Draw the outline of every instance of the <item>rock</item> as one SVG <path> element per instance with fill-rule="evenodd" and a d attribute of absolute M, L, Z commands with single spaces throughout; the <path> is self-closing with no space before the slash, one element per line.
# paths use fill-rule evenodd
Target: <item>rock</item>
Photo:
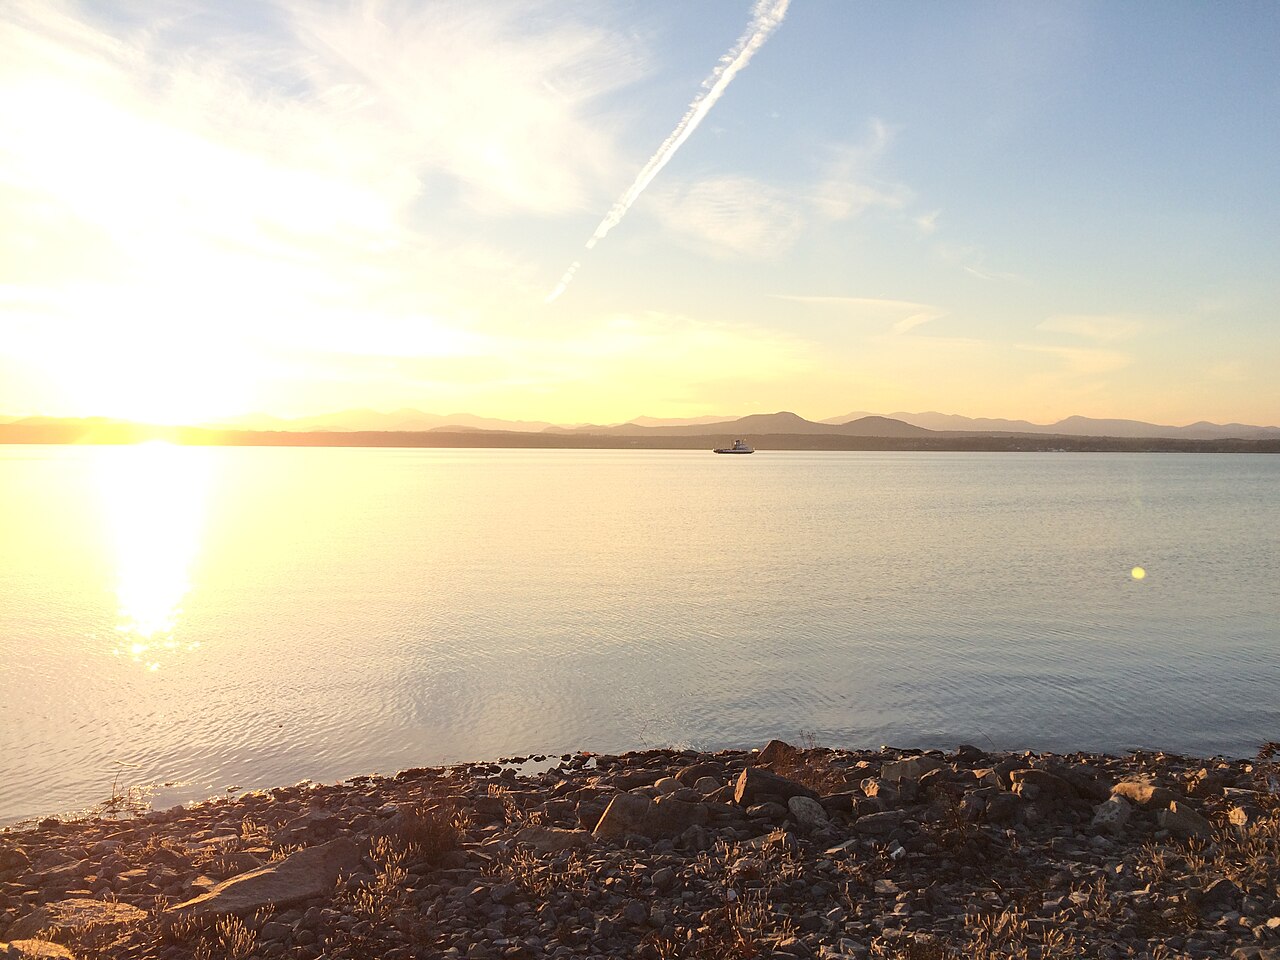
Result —
<path fill-rule="evenodd" d="M 1160 811 L 1157 815 L 1157 822 L 1162 829 L 1168 830 L 1171 835 L 1185 839 L 1196 838 L 1208 839 L 1212 837 L 1212 826 L 1204 817 L 1192 809 L 1187 804 L 1172 801 L 1168 810 Z"/>
<path fill-rule="evenodd" d="M 794 796 L 804 796 L 817 800 L 819 795 L 813 790 L 795 781 L 753 765 L 743 770 L 736 784 L 734 801 L 741 806 L 751 806 L 761 795 L 769 795 L 785 801 Z"/>
<path fill-rule="evenodd" d="M 620 839 L 628 835 L 637 835 L 653 838 L 675 838 L 693 826 L 706 824 L 710 818 L 707 804 L 688 802 L 667 796 L 654 800 L 634 794 L 619 794 L 613 798 L 592 833 L 596 839 Z"/>
<path fill-rule="evenodd" d="M 994 824 L 1008 823 L 1016 817 L 1022 804 L 1021 798 L 1015 794 L 1001 791 L 988 796 L 985 808 L 981 816 L 986 822 Z"/>
<path fill-rule="evenodd" d="M 1258 806 L 1248 802 L 1235 804 L 1228 808 L 1227 819 L 1230 824 L 1240 830 L 1246 829 L 1249 825 L 1254 824 L 1262 817 L 1264 811 Z"/>
<path fill-rule="evenodd" d="M 655 871 L 652 876 L 651 881 L 655 889 L 660 892 L 665 892 L 671 889 L 675 885 L 676 877 L 675 871 L 669 867 L 662 867 Z"/>
<path fill-rule="evenodd" d="M 1096 806 L 1092 824 L 1095 828 L 1106 830 L 1113 834 L 1119 834 L 1127 823 L 1132 813 L 1133 807 L 1127 800 L 1119 796 L 1114 796 Z"/>
<path fill-rule="evenodd" d="M 1044 770 L 1032 768 L 1025 768 L 1009 772 L 1012 792 L 1027 801 L 1049 806 L 1057 806 L 1078 798 L 1077 792 L 1066 780 Z"/>
<path fill-rule="evenodd" d="M 719 780 L 713 777 L 705 776 L 700 778 L 694 783 L 693 787 L 699 794 L 708 795 L 721 788 L 722 785 Z"/>
<path fill-rule="evenodd" d="M 795 818 L 797 822 L 807 827 L 812 827 L 827 823 L 829 818 L 823 806 L 819 801 L 803 796 L 792 796 L 787 803 L 788 809 Z"/>
<path fill-rule="evenodd" d="M 648 922 L 649 914 L 647 909 L 641 901 L 633 899 L 628 901 L 622 912 L 622 917 L 625 922 L 633 926 L 641 926 Z"/>
<path fill-rule="evenodd" d="M 13 940 L 8 943 L 0 943 L 0 958 L 16 960 L 20 959 L 25 960 L 75 960 L 74 954 L 65 946 L 47 941 L 35 939 Z"/>
<path fill-rule="evenodd" d="M 0 872 L 6 872 L 12 870 L 25 870 L 30 868 L 31 862 L 25 851 L 17 847 L 0 848 Z"/>
<path fill-rule="evenodd" d="M 639 834 L 643 832 L 640 826 L 652 802 L 651 799 L 637 794 L 620 793 L 612 799 L 593 831 L 593 836 L 597 839 L 619 839 L 629 834 Z"/>
<path fill-rule="evenodd" d="M 147 914 L 139 908 L 120 902 L 110 902 L 85 898 L 72 898 L 43 905 L 13 924 L 6 934 L 14 941 L 26 940 L 35 937 L 43 931 L 50 931 L 57 935 L 76 929 L 133 924 L 146 919 Z"/>
<path fill-rule="evenodd" d="M 1222 910 L 1233 909 L 1239 906 L 1243 893 L 1239 887 L 1229 879 L 1224 877 L 1219 877 L 1207 886 L 1200 894 L 1198 899 L 1201 909 L 1208 910 Z"/>
<path fill-rule="evenodd" d="M 533 825 L 521 829 L 514 837 L 515 842 L 529 845 L 539 854 L 559 853 L 571 849 L 579 849 L 589 846 L 592 841 L 592 833 L 586 830 L 564 829 Z"/>
<path fill-rule="evenodd" d="M 955 754 L 956 761 L 972 764 L 982 763 L 986 761 L 988 756 L 986 752 L 975 746 L 967 744 L 962 744 L 957 747 Z"/>
<path fill-rule="evenodd" d="M 763 821 L 777 821 L 785 818 L 788 812 L 788 808 L 780 803 L 772 802 L 766 802 L 752 805 L 745 810 L 746 816 L 752 820 Z"/>
<path fill-rule="evenodd" d="M 706 825 L 711 817 L 706 804 L 699 802 L 689 802 L 672 797 L 660 797 L 651 804 L 642 821 L 643 834 L 655 838 L 679 836 L 692 827 Z"/>
<path fill-rule="evenodd" d="M 771 739 L 759 753 L 756 759 L 757 763 L 763 765 L 771 764 L 779 760 L 791 757 L 800 752 L 798 748 L 781 740 Z"/>
<path fill-rule="evenodd" d="M 1121 797 L 1141 807 L 1165 807 L 1176 798 L 1174 793 L 1165 787 L 1157 786 L 1148 779 L 1130 778 L 1119 782 L 1112 787 L 1112 795 Z"/>
<path fill-rule="evenodd" d="M 664 777 L 656 781 L 653 786 L 660 796 L 673 793 L 681 788 L 681 782 L 674 777 Z"/>
<path fill-rule="evenodd" d="M 905 815 L 903 811 L 895 810 L 869 814 L 859 817 L 853 824 L 855 830 L 860 833 L 874 835 L 888 834 L 901 825 Z"/>
<path fill-rule="evenodd" d="M 880 780 L 891 782 L 905 780 L 919 780 L 924 774 L 934 770 L 943 768 L 946 764 L 938 758 L 930 755 L 922 755 L 901 760 L 887 762 L 881 767 Z"/>
<path fill-rule="evenodd" d="M 199 918 L 227 914 L 246 915 L 267 906 L 286 907 L 321 895 L 331 890 L 339 877 L 355 871 L 361 864 L 361 848 L 355 841 L 345 836 L 327 843 L 302 849 L 275 864 L 234 877 L 220 883 L 207 893 L 170 908 L 167 912 L 168 916 Z"/>
<path fill-rule="evenodd" d="M 686 766 L 677 771 L 674 777 L 684 785 L 696 787 L 701 778 L 709 777 L 722 782 L 726 775 L 726 768 L 723 763 L 716 761 L 706 761 Z"/>

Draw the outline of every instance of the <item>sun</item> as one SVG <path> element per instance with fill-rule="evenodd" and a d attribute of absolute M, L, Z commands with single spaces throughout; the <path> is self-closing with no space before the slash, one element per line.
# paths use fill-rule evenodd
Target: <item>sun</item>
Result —
<path fill-rule="evenodd" d="M 65 399 L 65 407 L 80 416 L 96 416 L 147 423 L 184 425 L 204 423 L 247 411 L 250 391 L 236 361 L 215 349 L 201 349 L 198 333 L 178 331 L 152 342 L 135 338 L 88 351 L 58 357 L 50 374 Z"/>

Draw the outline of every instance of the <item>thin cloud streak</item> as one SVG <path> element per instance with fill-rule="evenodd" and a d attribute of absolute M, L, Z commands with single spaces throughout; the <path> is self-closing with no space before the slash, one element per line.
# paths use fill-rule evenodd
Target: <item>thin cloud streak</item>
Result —
<path fill-rule="evenodd" d="M 641 170 L 630 187 L 622 194 L 588 240 L 585 246 L 589 251 L 619 223 L 646 188 L 705 118 L 737 74 L 746 66 L 784 19 L 790 0 L 757 0 L 747 27 L 732 49 L 722 57 L 672 132 Z M 577 269 L 576 262 L 566 273 L 559 284 L 545 300 L 548 304 L 553 302 L 564 292 Z"/>

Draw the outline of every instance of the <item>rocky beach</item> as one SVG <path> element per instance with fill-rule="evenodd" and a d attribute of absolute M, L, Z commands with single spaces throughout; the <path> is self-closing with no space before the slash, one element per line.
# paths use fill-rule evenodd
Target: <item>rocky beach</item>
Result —
<path fill-rule="evenodd" d="M 52 819 L 0 833 L 0 957 L 95 958 L 298 958 L 644 958 L 1067 958 L 1280 958 L 1280 783 L 1271 745 L 1250 762 L 1137 752 L 1126 755 L 1007 753 L 962 746 L 952 752 L 829 748 L 772 741 L 759 750 L 709 752 L 663 749 L 612 756 L 581 754 L 415 769 L 328 785 L 308 783 L 131 816 Z"/>

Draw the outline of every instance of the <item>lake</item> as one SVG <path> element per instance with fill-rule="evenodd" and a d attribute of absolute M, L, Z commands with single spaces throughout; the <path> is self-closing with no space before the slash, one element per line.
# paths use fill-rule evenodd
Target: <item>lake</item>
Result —
<path fill-rule="evenodd" d="M 0 447 L 0 823 L 83 808 L 127 786 L 148 785 L 158 806 L 240 789 L 535 752 L 608 751 L 676 744 L 713 748 L 803 737 L 834 744 L 1126 751 L 1137 746 L 1244 757 L 1280 730 L 1280 455 L 759 452 L 746 458 L 687 451 L 197 448 L 147 444 L 130 447 Z"/>

